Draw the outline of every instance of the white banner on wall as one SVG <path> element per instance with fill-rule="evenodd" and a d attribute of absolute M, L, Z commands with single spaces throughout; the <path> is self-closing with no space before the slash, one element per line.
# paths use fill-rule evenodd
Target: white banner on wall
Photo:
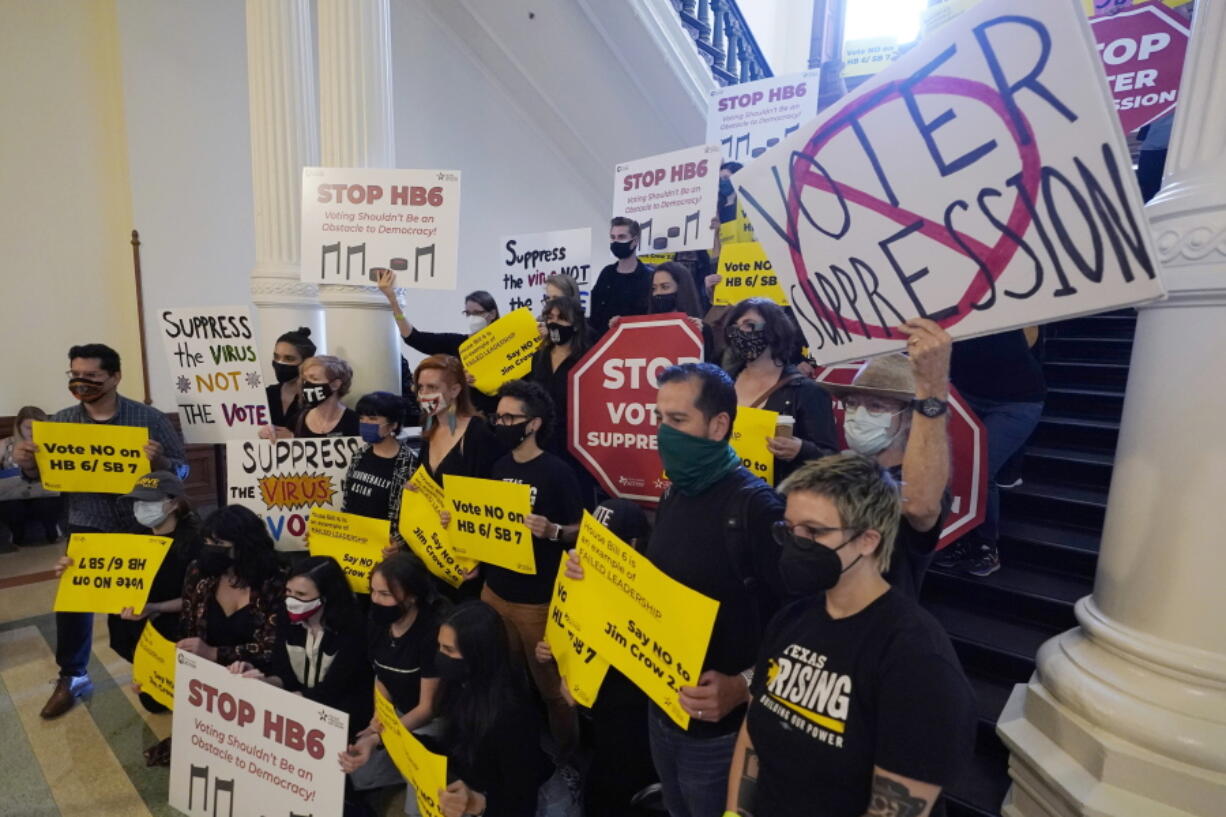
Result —
<path fill-rule="evenodd" d="M 642 231 L 638 252 L 643 254 L 712 249 L 715 235 L 710 225 L 717 212 L 720 148 L 716 145 L 700 145 L 689 148 L 618 164 L 615 169 L 613 215 L 629 217 L 639 222 Z"/>
<path fill-rule="evenodd" d="M 1078 6 L 1066 0 L 1029 0 L 1022 9 L 1014 0 L 986 0 L 925 38 L 912 50 L 736 175 L 740 199 L 799 319 L 813 356 L 823 365 L 903 349 L 906 339 L 895 327 L 916 315 L 938 321 L 957 339 L 1153 300 L 1163 295 L 1155 253 L 1130 160 L 1087 23 Z"/>
<path fill-rule="evenodd" d="M 456 285 L 460 196 L 460 171 L 304 167 L 301 216 L 301 281 L 318 284 L 373 285 L 377 269 L 396 270 L 397 286 L 409 288 L 454 289 Z"/>
<path fill-rule="evenodd" d="M 367 445 L 359 436 L 268 440 L 230 441 L 227 445 L 227 504 L 243 505 L 258 514 L 265 522 L 279 550 L 303 550 L 306 546 L 304 537 L 312 507 L 341 510 L 343 478 L 352 461 Z"/>
<path fill-rule="evenodd" d="M 502 237 L 499 241 L 499 281 L 491 288 L 504 314 L 524 306 L 538 313 L 545 283 L 552 275 L 565 274 L 575 279 L 579 286 L 581 299 L 586 309 L 587 297 L 596 277 L 590 266 L 591 246 L 591 228 L 581 228 L 528 234 L 515 234 Z"/>
<path fill-rule="evenodd" d="M 819 79 L 819 71 L 814 70 L 781 77 L 772 77 L 748 83 L 727 86 L 711 91 L 707 123 L 706 143 L 720 145 L 723 159 L 746 163 L 775 145 L 817 114 Z"/>
<path fill-rule="evenodd" d="M 260 681 L 231 674 L 227 668 L 181 650 L 177 652 L 173 724 L 174 750 L 171 756 L 169 805 L 191 817 L 230 815 L 234 817 L 288 817 L 305 814 L 314 817 L 341 817 L 344 805 L 344 777 L 336 758 L 347 749 L 348 715 Z"/>
<path fill-rule="evenodd" d="M 257 354 L 254 328 L 248 308 L 235 306 L 161 310 L 157 326 L 163 338 L 185 441 L 190 444 L 224 443 L 229 439 L 255 439 L 260 427 L 269 423 L 265 386 Z"/>

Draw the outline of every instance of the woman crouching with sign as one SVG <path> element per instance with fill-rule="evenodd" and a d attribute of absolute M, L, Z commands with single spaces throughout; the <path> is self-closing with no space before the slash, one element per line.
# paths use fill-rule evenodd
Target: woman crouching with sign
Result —
<path fill-rule="evenodd" d="M 870 458 L 849 452 L 804 464 L 779 486 L 787 501 L 785 519 L 776 524 L 775 537 L 783 550 L 778 566 L 786 588 L 801 598 L 781 610 L 767 627 L 750 689 L 751 704 L 739 735 L 730 771 L 727 808 L 732 815 L 811 815 L 816 801 L 828 817 L 858 817 L 867 813 L 930 816 L 941 789 L 958 779 L 973 748 L 975 719 L 973 694 L 945 632 L 933 617 L 884 581 L 900 516 L 899 485 Z"/>

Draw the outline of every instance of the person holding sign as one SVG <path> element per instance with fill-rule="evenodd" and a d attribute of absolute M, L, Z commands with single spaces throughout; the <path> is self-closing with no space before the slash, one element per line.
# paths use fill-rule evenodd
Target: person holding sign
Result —
<path fill-rule="evenodd" d="M 285 614 L 288 624 L 274 648 L 268 665 L 265 670 L 248 661 L 236 661 L 228 667 L 232 673 L 260 680 L 349 714 L 350 738 L 373 717 L 371 689 L 372 675 L 366 652 L 365 630 L 366 623 L 342 568 L 332 557 L 311 556 L 293 565 L 286 581 Z"/>
<path fill-rule="evenodd" d="M 794 324 L 781 307 L 764 298 L 751 298 L 736 304 L 727 315 L 725 333 L 730 351 L 726 367 L 735 382 L 738 405 L 768 410 L 793 419 L 791 429 L 782 423 L 766 443 L 774 458 L 775 481 L 780 481 L 806 461 L 834 452 L 839 449 L 830 394 L 786 361 L 798 343 Z"/>
<path fill-rule="evenodd" d="M 308 359 L 301 365 L 301 410 L 294 425 L 292 436 L 310 438 L 359 436 L 360 424 L 357 413 L 343 404 L 341 400 L 348 392 L 352 384 L 353 374 L 352 368 L 345 360 L 329 355 L 320 355 Z"/>
<path fill-rule="evenodd" d="M 164 415 L 153 408 L 121 396 L 117 391 L 122 375 L 119 354 L 105 344 L 87 344 L 72 347 L 69 351 L 68 390 L 79 403 L 54 414 L 50 422 L 145 427 L 150 438 L 144 449 L 152 470 L 179 473 L 186 468 L 186 457 L 182 439 Z M 66 713 L 79 697 L 93 689 L 86 671 L 91 646 L 93 615 L 85 613 L 56 613 L 56 658 L 60 673 L 55 689 L 40 714 L 46 720 Z M 68 507 L 68 532 L 128 532 L 138 529 L 130 505 L 115 494 L 73 492 L 64 494 Z M 35 459 L 36 443 L 23 440 L 14 447 L 13 458 L 27 480 L 36 481 L 40 478 L 39 467 Z"/>
<path fill-rule="evenodd" d="M 407 407 L 403 398 L 388 391 L 365 394 L 357 401 L 356 410 L 360 423 L 360 435 L 368 446 L 355 456 L 344 478 L 341 511 L 391 521 L 392 538 L 398 539 L 398 518 L 404 487 L 418 465 L 414 451 L 398 439 Z"/>
<path fill-rule="evenodd" d="M 46 490 L 40 483 L 25 479 L 14 457 L 15 449 L 19 443 L 33 441 L 33 423 L 49 421 L 48 415 L 37 406 L 22 406 L 14 419 L 12 435 L 0 441 L 0 521 L 10 529 L 12 547 L 39 543 L 39 528 L 46 543 L 54 543 L 60 538 L 59 521 L 65 503 L 58 492 Z M 6 546 L 0 541 L 0 552 L 5 552 Z"/>
<path fill-rule="evenodd" d="M 848 452 L 805 464 L 779 487 L 787 499 L 785 518 L 774 529 L 782 551 L 778 566 L 785 586 L 800 598 L 782 609 L 767 627 L 753 674 L 750 708 L 739 733 L 725 797 L 728 811 L 740 815 L 810 815 L 820 802 L 823 816 L 856 817 L 865 814 L 904 814 L 927 817 L 942 789 L 960 778 L 973 751 L 976 719 L 973 692 L 943 627 L 913 599 L 891 587 L 884 577 L 892 556 L 901 503 L 899 487 L 888 471 L 870 457 Z"/>
<path fill-rule="evenodd" d="M 530 486 L 532 510 L 523 520 L 531 532 L 536 571 L 533 575 L 520 573 L 492 564 L 484 565 L 485 586 L 480 597 L 501 615 L 510 637 L 511 656 L 517 667 L 526 664 L 536 686 L 546 704 L 551 732 L 564 759 L 575 750 L 578 738 L 576 717 L 562 694 L 560 677 L 555 666 L 534 661 L 536 644 L 543 639 L 557 565 L 568 541 L 574 541 L 584 509 L 578 480 L 570 467 L 560 458 L 542 449 L 537 440 L 548 435 L 555 416 L 550 398 L 542 386 L 521 380 L 508 382 L 501 387 L 494 431 L 501 449 L 509 452 L 494 464 L 490 478 Z"/>
<path fill-rule="evenodd" d="M 637 256 L 641 228 L 636 220 L 620 216 L 610 221 L 610 251 L 617 259 L 616 263 L 605 266 L 601 271 L 591 293 L 591 326 L 596 339 L 608 331 L 614 317 L 648 314 L 652 281 L 651 268 L 641 262 Z"/>
<path fill-rule="evenodd" d="M 458 357 L 460 345 L 471 335 L 491 324 L 500 317 L 499 309 L 493 297 L 489 292 L 482 290 L 472 292 L 465 296 L 463 313 L 469 330 L 467 334 L 445 332 L 441 333 L 423 332 L 409 322 L 400 304 L 395 287 L 396 275 L 392 270 L 382 270 L 377 273 L 376 285 L 387 299 L 403 341 L 413 349 L 426 355 L 447 355 Z"/>
<path fill-rule="evenodd" d="M 701 332 L 703 340 L 704 358 L 709 362 L 715 362 L 714 355 L 715 345 L 711 327 L 702 320 L 705 310 L 701 302 L 691 272 L 679 262 L 666 262 L 655 267 L 652 277 L 652 287 L 649 314 L 658 314 L 680 312 L 688 316 L 692 325 Z"/>
<path fill-rule="evenodd" d="M 301 327 L 294 331 L 284 333 L 278 338 L 273 350 L 272 361 L 276 382 L 266 387 L 270 425 L 260 430 L 260 437 L 268 439 L 291 436 L 289 429 L 295 425 L 301 406 L 301 384 L 300 369 L 302 362 L 316 355 L 316 346 L 310 339 L 310 327 Z"/>

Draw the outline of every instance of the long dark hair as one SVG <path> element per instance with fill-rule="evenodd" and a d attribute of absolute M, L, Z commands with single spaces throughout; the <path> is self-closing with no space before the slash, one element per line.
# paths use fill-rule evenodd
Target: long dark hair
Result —
<path fill-rule="evenodd" d="M 763 317 L 765 338 L 773 360 L 780 366 L 786 365 L 798 347 L 799 331 L 794 321 L 781 306 L 768 299 L 760 297 L 752 297 L 739 302 L 723 317 L 722 326 L 725 333 L 750 310 L 755 310 Z M 730 370 L 738 372 L 745 366 L 745 362 L 738 356 L 734 355 L 736 363 Z"/>
<path fill-rule="evenodd" d="M 543 321 L 548 322 L 550 313 L 555 312 L 574 327 L 575 333 L 571 341 L 571 357 L 581 356 L 591 346 L 591 340 L 588 323 L 582 305 L 578 299 L 565 296 L 561 296 L 546 300 L 542 314 Z M 548 353 L 555 345 L 546 337 L 541 348 L 541 353 Z"/>
<path fill-rule="evenodd" d="M 227 505 L 213 512 L 202 524 L 201 536 L 204 541 L 224 541 L 232 544 L 234 553 L 234 573 L 242 585 L 252 588 L 258 588 L 279 572 L 274 543 L 263 520 L 247 507 L 236 505 Z"/>
<path fill-rule="evenodd" d="M 478 601 L 470 601 L 457 606 L 442 623 L 453 628 L 459 653 L 468 666 L 467 680 L 461 683 L 451 682 L 443 684 L 440 709 L 446 720 L 446 744 L 465 766 L 472 766 L 499 714 L 523 705 L 525 698 L 522 678 L 512 664 L 505 627 L 499 614 L 488 604 Z"/>
<path fill-rule="evenodd" d="M 311 328 L 303 326 L 294 331 L 285 332 L 277 338 L 277 343 L 287 343 L 295 347 L 296 351 L 303 361 L 315 356 L 317 347 L 310 338 Z"/>
<path fill-rule="evenodd" d="M 404 599 L 410 596 L 414 598 L 419 609 L 427 608 L 439 613 L 446 607 L 447 601 L 437 591 L 426 566 L 414 553 L 402 551 L 389 556 L 374 567 L 372 576 L 378 574 L 387 582 L 394 596 L 403 604 Z"/>
<path fill-rule="evenodd" d="M 357 610 L 356 600 L 341 566 L 331 556 L 311 556 L 299 561 L 291 567 L 287 580 L 300 576 L 308 579 L 315 584 L 323 601 L 322 622 L 325 628 L 338 632 L 344 632 L 348 629 Z"/>
<path fill-rule="evenodd" d="M 677 262 L 665 262 L 655 267 L 655 272 L 665 272 L 671 276 L 677 286 L 676 310 L 682 312 L 691 317 L 702 318 L 704 313 L 694 280 L 693 275 L 687 267 Z"/>
<path fill-rule="evenodd" d="M 470 301 L 478 304 L 485 311 L 493 314 L 493 320 L 497 320 L 500 316 L 500 311 L 494 298 L 488 291 L 481 290 L 471 292 L 465 296 L 465 303 Z"/>

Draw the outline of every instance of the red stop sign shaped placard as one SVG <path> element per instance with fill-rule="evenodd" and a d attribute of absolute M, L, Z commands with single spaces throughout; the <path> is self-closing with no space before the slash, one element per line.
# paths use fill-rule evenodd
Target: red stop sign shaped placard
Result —
<path fill-rule="evenodd" d="M 1094 18 L 1090 23 L 1124 133 L 1129 133 L 1173 110 L 1175 106 L 1190 32 L 1187 22 L 1157 0 L 1148 3 Z"/>
<path fill-rule="evenodd" d="M 951 477 L 949 489 L 952 497 L 950 513 L 946 519 L 938 545 L 938 549 L 944 548 L 980 524 L 986 513 L 987 463 L 987 434 L 982 422 L 951 385 L 948 431 L 951 442 Z M 858 361 L 818 368 L 815 376 L 818 383 L 849 385 L 864 361 Z M 847 446 L 842 437 L 843 405 L 835 398 L 833 407 L 841 446 Z"/>
<path fill-rule="evenodd" d="M 568 448 L 611 496 L 655 504 L 667 486 L 656 444 L 657 424 L 655 414 L 658 373 L 669 366 L 685 362 L 700 362 L 703 358 L 703 338 L 681 313 L 623 318 L 591 348 L 571 371 L 568 392 L 569 409 Z"/>

